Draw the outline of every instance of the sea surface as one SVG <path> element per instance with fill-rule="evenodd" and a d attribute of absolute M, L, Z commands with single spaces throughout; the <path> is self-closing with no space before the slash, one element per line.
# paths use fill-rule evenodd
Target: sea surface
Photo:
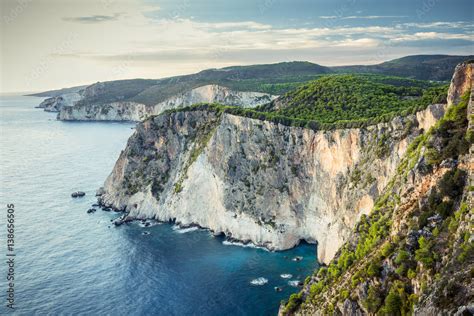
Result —
<path fill-rule="evenodd" d="M 35 315 L 269 315 L 277 313 L 279 302 L 298 290 L 288 282 L 305 279 L 317 266 L 315 245 L 305 244 L 286 252 L 270 252 L 260 249 L 227 245 L 222 237 L 214 237 L 206 230 L 180 230 L 168 223 L 145 227 L 136 223 L 115 227 L 110 222 L 121 214 L 99 210 L 92 214 L 85 213 L 95 201 L 94 191 L 101 186 L 133 131 L 133 123 L 63 122 L 55 120 L 56 114 L 34 108 L 43 98 L 16 96 L 2 96 L 0 106 L 0 199 L 1 203 L 0 222 L 0 314 Z M 7 206 L 14 203 L 15 217 L 15 272 L 14 288 L 16 308 L 14 312 L 6 308 L 6 224 Z M 86 197 L 74 199 L 69 195 L 78 190 L 86 192 Z M 295 256 L 302 256 L 302 261 L 292 261 Z M 282 286 L 282 292 L 274 291 L 276 286 Z"/>

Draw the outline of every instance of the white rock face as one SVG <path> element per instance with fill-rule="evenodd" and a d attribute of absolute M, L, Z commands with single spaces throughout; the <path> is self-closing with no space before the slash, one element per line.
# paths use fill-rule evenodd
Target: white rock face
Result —
<path fill-rule="evenodd" d="M 69 93 L 63 94 L 59 96 L 54 97 L 45 99 L 43 102 L 42 101 L 38 107 L 39 108 L 43 108 L 45 111 L 50 112 L 59 112 L 63 107 L 68 106 L 72 106 L 78 101 L 82 98 L 80 93 L 74 92 L 73 93 Z"/>
<path fill-rule="evenodd" d="M 267 103 L 278 97 L 269 94 L 256 92 L 247 92 L 235 91 L 228 88 L 217 85 L 205 85 L 179 94 L 157 104 L 150 106 L 133 102 L 117 102 L 106 104 L 95 105 L 87 104 L 80 104 L 70 107 L 63 107 L 58 116 L 58 120 L 82 120 L 127 121 L 140 121 L 149 116 L 157 115 L 166 110 L 192 105 L 198 103 L 220 103 L 226 105 L 230 105 L 246 107 L 253 107 Z"/>
<path fill-rule="evenodd" d="M 302 239 L 318 243 L 318 260 L 328 264 L 361 215 L 368 213 L 394 173 L 411 140 L 421 132 L 421 128 L 426 130 L 444 114 L 445 105 L 432 105 L 425 110 L 405 118 L 396 118 L 390 122 L 364 128 L 321 131 L 286 126 L 232 115 L 201 111 L 177 112 L 158 116 L 139 124 L 104 185 L 105 193 L 100 199 L 103 204 L 128 211 L 128 218 L 153 218 L 164 221 L 175 220 L 182 225 L 196 224 L 239 240 L 252 242 L 270 249 L 281 250 L 293 247 Z M 377 141 L 389 137 L 383 145 Z M 413 127 L 407 131 L 409 121 Z"/>
<path fill-rule="evenodd" d="M 97 105 L 81 104 L 77 104 L 74 106 L 62 107 L 57 117 L 59 120 L 70 121 L 139 121 L 147 116 L 148 111 L 145 105 L 143 104 L 132 102 L 114 102 L 112 103 Z"/>

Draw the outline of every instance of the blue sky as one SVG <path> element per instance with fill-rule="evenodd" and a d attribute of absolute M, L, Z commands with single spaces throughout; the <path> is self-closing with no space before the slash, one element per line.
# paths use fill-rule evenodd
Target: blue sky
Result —
<path fill-rule="evenodd" d="M 473 22 L 474 0 L 400 0 L 396 1 L 330 0 L 251 0 L 229 1 L 153 0 L 103 0 L 61 1 L 57 0 L 27 1 L 6 0 L 1 2 L 2 18 L 1 36 L 2 44 L 2 91 L 49 89 L 101 81 L 128 78 L 156 78 L 195 72 L 203 69 L 239 65 L 298 60 L 305 60 L 325 65 L 373 64 L 408 55 L 419 54 L 440 54 L 465 55 L 474 53 Z"/>
<path fill-rule="evenodd" d="M 352 17 L 350 25 L 391 25 L 398 22 L 426 22 L 445 21 L 454 22 L 459 21 L 472 22 L 473 16 L 473 2 L 469 0 L 454 0 L 450 1 L 444 0 L 400 0 L 394 1 L 370 0 L 264 0 L 216 1 L 209 1 L 157 0 L 146 2 L 159 5 L 161 9 L 153 14 L 158 18 L 166 18 L 173 17 L 192 18 L 200 21 L 213 22 L 238 21 L 249 20 L 272 25 L 276 27 L 303 26 L 307 25 L 316 26 L 322 26 L 326 23 L 319 18 L 333 16 L 337 21 L 336 25 L 346 25 L 347 20 L 336 18 Z"/>

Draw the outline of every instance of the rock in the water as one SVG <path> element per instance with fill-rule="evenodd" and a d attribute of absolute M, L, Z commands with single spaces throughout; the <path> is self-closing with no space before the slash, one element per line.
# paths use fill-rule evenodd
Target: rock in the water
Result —
<path fill-rule="evenodd" d="M 96 195 L 95 193 L 96 196 L 102 196 L 100 195 L 104 194 L 104 189 L 105 188 L 101 187 L 96 191 Z"/>
<path fill-rule="evenodd" d="M 85 192 L 81 191 L 75 191 L 77 192 L 73 192 L 71 195 L 71 197 L 75 198 L 80 197 L 81 197 L 85 196 Z"/>
<path fill-rule="evenodd" d="M 95 208 L 91 208 L 89 209 L 88 209 L 87 213 L 90 213 L 88 214 L 96 212 L 96 209 Z"/>

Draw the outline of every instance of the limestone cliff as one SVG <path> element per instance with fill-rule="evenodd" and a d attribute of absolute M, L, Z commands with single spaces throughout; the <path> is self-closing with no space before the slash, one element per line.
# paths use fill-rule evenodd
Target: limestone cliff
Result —
<path fill-rule="evenodd" d="M 42 108 L 46 111 L 49 112 L 58 112 L 64 107 L 69 106 L 73 106 L 76 102 L 80 100 L 82 96 L 81 96 L 80 92 L 74 92 L 70 93 L 67 93 L 49 98 L 46 99 L 38 105 L 38 108 Z"/>
<path fill-rule="evenodd" d="M 358 222 L 346 242 L 339 249 L 330 264 L 308 277 L 301 292 L 291 296 L 289 301 L 281 307 L 279 314 L 318 315 L 471 315 L 474 310 L 474 282 L 472 276 L 474 264 L 474 193 L 474 168 L 473 91 L 472 76 L 473 64 L 467 63 L 457 66 L 448 95 L 449 106 L 445 115 L 434 127 L 414 140 L 368 216 L 364 216 Z"/>
<path fill-rule="evenodd" d="M 386 186 L 413 138 L 431 127 L 444 113 L 445 105 L 435 104 L 414 115 L 396 118 L 389 122 L 363 128 L 321 131 L 293 127 L 211 111 L 183 111 L 168 113 L 151 118 L 139 124 L 104 185 L 104 193 L 100 199 L 102 203 L 128 212 L 125 220 L 140 218 L 153 218 L 164 221 L 173 220 L 182 225 L 198 225 L 233 238 L 278 250 L 291 248 L 303 240 L 318 243 L 318 257 L 321 262 L 328 263 L 345 240 L 359 217 L 371 210 L 375 200 Z"/>
<path fill-rule="evenodd" d="M 166 110 L 187 106 L 197 103 L 208 102 L 212 103 L 217 102 L 222 104 L 246 107 L 253 107 L 267 103 L 277 97 L 265 93 L 255 92 L 247 92 L 235 91 L 225 87 L 217 85 L 206 85 L 180 93 L 154 105 L 147 105 L 135 102 L 127 101 L 120 101 L 103 104 L 83 102 L 70 106 L 61 107 L 58 117 L 59 120 L 88 120 L 111 121 L 140 121 L 149 116 L 159 114 Z M 96 84 L 84 90 L 84 97 L 100 93 L 100 85 Z"/>

